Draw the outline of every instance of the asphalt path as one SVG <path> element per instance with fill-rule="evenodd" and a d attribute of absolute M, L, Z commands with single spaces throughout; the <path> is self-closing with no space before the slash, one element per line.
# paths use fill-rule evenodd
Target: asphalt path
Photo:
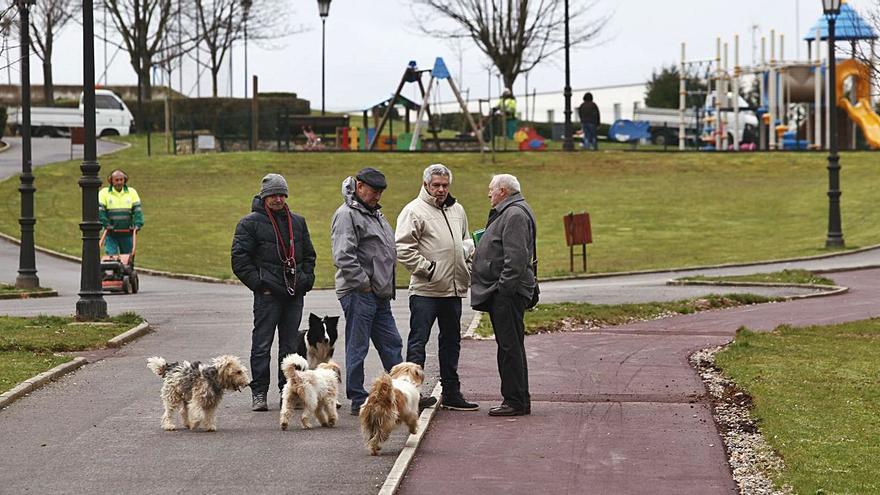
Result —
<path fill-rule="evenodd" d="M 378 458 L 366 455 L 355 419 L 347 414 L 348 401 L 341 397 L 343 407 L 337 428 L 281 431 L 278 425 L 278 394 L 270 395 L 270 413 L 252 413 L 249 392 L 227 394 L 220 408 L 217 433 L 165 432 L 160 429 L 159 379 L 146 370 L 146 358 L 157 354 L 170 359 L 205 360 L 225 352 L 248 357 L 252 325 L 251 294 L 241 285 L 205 283 L 141 275 L 141 293 L 105 297 L 111 314 L 134 310 L 149 320 L 156 331 L 108 355 L 94 356 L 96 361 L 0 411 L 0 454 L 4 460 L 0 476 L 0 492 L 80 492 L 170 493 L 183 492 L 377 493 L 407 437 L 403 430 L 397 431 Z M 706 293 L 743 292 L 744 288 L 692 287 L 666 286 L 666 279 L 695 272 L 681 271 L 542 283 L 542 297 L 545 302 L 565 300 L 610 303 L 680 299 Z M 59 290 L 59 298 L 0 301 L 0 315 L 73 314 L 78 297 L 80 265 L 38 253 L 37 267 L 41 285 Z M 798 267 L 827 269 L 871 264 L 880 259 L 880 249 L 872 252 L 822 260 L 697 271 L 701 273 L 747 273 Z M 341 311 L 333 291 L 317 290 L 306 296 L 306 313 L 339 315 Z M 13 281 L 17 273 L 19 246 L 5 241 L 0 242 L 0 280 Z M 405 291 L 399 291 L 392 309 L 405 340 L 409 325 Z M 438 375 L 435 331 L 429 345 L 425 392 L 431 391 Z M 374 349 L 365 363 L 368 382 L 382 370 Z M 781 295 L 803 294 L 810 290 L 751 288 L 747 291 Z M 337 358 L 344 363 L 344 340 L 337 343 Z M 463 325 L 474 315 L 464 304 Z"/>
<path fill-rule="evenodd" d="M 70 138 L 59 138 L 40 137 L 32 139 L 32 168 L 53 163 L 66 161 L 71 159 L 71 153 Z M 0 181 L 12 176 L 22 172 L 22 149 L 20 137 L 4 137 L 3 141 L 11 146 L 0 154 Z M 124 145 L 100 139 L 97 142 L 97 151 L 99 155 L 108 153 L 123 147 Z M 82 160 L 82 146 L 78 145 L 73 148 L 73 158 Z"/>

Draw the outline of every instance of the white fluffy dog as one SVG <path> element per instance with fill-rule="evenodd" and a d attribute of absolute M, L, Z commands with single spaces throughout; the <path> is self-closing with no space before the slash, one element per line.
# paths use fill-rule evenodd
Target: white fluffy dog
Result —
<path fill-rule="evenodd" d="M 390 374 L 384 374 L 377 378 L 372 386 L 368 397 L 361 407 L 359 414 L 361 428 L 367 447 L 372 455 L 378 455 L 382 444 L 387 441 L 394 428 L 399 424 L 406 424 L 411 435 L 416 433 L 419 413 L 418 405 L 420 397 L 420 390 L 424 377 L 422 367 L 414 363 L 404 362 L 392 367 Z"/>
<path fill-rule="evenodd" d="M 216 431 L 216 421 L 215 414 L 225 390 L 237 390 L 249 386 L 250 382 L 247 371 L 237 356 L 223 355 L 213 359 L 210 364 L 188 361 L 169 363 L 162 357 L 152 357 L 147 360 L 147 367 L 164 380 L 161 395 L 165 409 L 161 421 L 162 428 L 168 432 L 176 429 L 172 416 L 178 408 L 185 428 L 195 429 L 202 423 L 206 431 Z"/>
<path fill-rule="evenodd" d="M 338 418 L 336 409 L 338 386 L 341 381 L 341 372 L 338 364 L 332 361 L 318 364 L 316 369 L 308 370 L 308 362 L 298 354 L 290 354 L 282 360 L 282 371 L 287 380 L 282 392 L 282 403 L 280 417 L 280 424 L 282 431 L 287 429 L 297 399 L 304 405 L 301 421 L 303 429 L 311 428 L 310 415 L 314 415 L 323 427 L 334 427 Z"/>

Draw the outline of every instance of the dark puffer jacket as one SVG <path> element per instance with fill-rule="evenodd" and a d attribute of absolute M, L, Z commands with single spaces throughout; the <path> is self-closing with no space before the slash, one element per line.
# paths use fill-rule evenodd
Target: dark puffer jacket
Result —
<path fill-rule="evenodd" d="M 259 196 L 255 196 L 252 203 L 252 212 L 241 219 L 236 227 L 231 250 L 232 271 L 252 292 L 267 289 L 277 297 L 289 297 L 283 276 L 284 272 L 274 229 Z M 314 272 L 316 256 L 305 220 L 302 216 L 291 213 L 294 239 L 295 258 L 297 267 L 295 281 L 288 277 L 289 282 L 298 296 L 312 289 L 315 277 Z M 275 218 L 283 239 L 288 237 L 287 217 L 283 211 L 275 213 Z"/>

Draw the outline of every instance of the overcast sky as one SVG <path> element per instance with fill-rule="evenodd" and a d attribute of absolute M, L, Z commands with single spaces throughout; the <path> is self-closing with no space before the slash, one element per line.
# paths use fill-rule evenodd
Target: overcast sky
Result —
<path fill-rule="evenodd" d="M 751 63 L 753 32 L 760 57 L 760 36 L 769 36 L 771 28 L 785 35 L 785 58 L 806 57 L 806 44 L 799 41 L 821 16 L 821 0 L 628 0 L 602 1 L 596 1 L 596 15 L 613 14 L 598 46 L 573 51 L 571 81 L 574 89 L 642 82 L 649 78 L 653 69 L 678 62 L 681 42 L 687 42 L 688 59 L 714 58 L 716 36 L 732 44 L 735 33 L 740 35 L 742 63 Z M 408 61 L 415 60 L 423 67 L 432 67 L 435 56 L 443 56 L 457 82 L 460 78 L 472 98 L 485 96 L 488 84 L 487 59 L 474 47 L 464 42 L 461 53 L 447 42 L 421 36 L 413 25 L 409 0 L 333 0 L 327 22 L 326 106 L 328 110 L 349 110 L 365 108 L 392 94 Z M 281 49 L 266 50 L 250 44 L 248 72 L 260 76 L 260 91 L 293 91 L 312 102 L 312 109 L 321 109 L 321 25 L 316 0 L 295 0 L 294 20 L 310 30 L 281 41 Z M 82 84 L 81 30 L 71 23 L 62 34 L 54 59 L 56 84 Z M 562 56 L 539 65 L 529 77 L 529 88 L 540 92 L 561 91 L 564 86 L 564 65 Z M 133 84 L 137 81 L 126 54 L 110 46 L 108 58 L 112 59 L 108 80 L 109 84 Z M 238 46 L 233 55 L 233 95 L 243 96 L 245 79 L 242 48 Z M 184 64 L 184 94 L 196 96 L 194 63 Z M 860 12 L 880 8 L 880 0 L 849 0 L 850 5 Z M 39 59 L 33 56 L 31 63 L 33 84 L 43 81 Z M 96 45 L 97 78 L 104 68 L 103 45 Z M 228 70 L 224 70 L 220 84 L 222 97 L 229 94 Z M 202 75 L 201 96 L 210 95 L 210 79 Z M 525 77 L 519 78 L 514 89 L 517 94 L 525 90 Z M 443 101 L 452 97 L 447 87 L 441 88 L 440 97 Z M 172 86 L 178 88 L 178 75 L 173 75 Z M 497 84 L 493 78 L 492 94 L 497 96 Z M 13 67 L 11 78 L 17 83 L 18 75 Z M 414 87 L 404 95 L 413 96 Z"/>

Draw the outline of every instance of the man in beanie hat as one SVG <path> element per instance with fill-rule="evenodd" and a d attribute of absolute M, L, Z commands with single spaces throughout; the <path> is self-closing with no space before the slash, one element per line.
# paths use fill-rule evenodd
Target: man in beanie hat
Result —
<path fill-rule="evenodd" d="M 337 268 L 335 279 L 336 292 L 345 316 L 346 376 L 346 394 L 351 403 L 351 415 L 358 415 L 361 407 L 368 395 L 364 387 L 364 362 L 369 350 L 369 342 L 373 342 L 386 372 L 402 361 L 402 341 L 391 311 L 390 302 L 395 296 L 396 247 L 393 230 L 381 211 L 379 201 L 388 184 L 381 171 L 368 167 L 361 170 L 353 177 L 346 178 L 342 184 L 343 203 L 335 212 L 331 222 L 331 239 L 334 264 Z M 437 399 L 426 397 L 431 402 L 421 401 L 420 406 L 431 406 Z"/>
<path fill-rule="evenodd" d="M 278 332 L 278 387 L 280 393 L 286 380 L 280 369 L 281 359 L 295 352 L 295 342 L 302 316 L 305 293 L 313 288 L 316 255 L 304 217 L 291 213 L 287 204 L 288 186 L 283 176 L 271 173 L 263 177 L 260 193 L 253 198 L 251 212 L 240 220 L 235 230 L 231 252 L 232 271 L 254 294 L 254 325 L 250 361 L 252 373 L 252 411 L 268 411 L 267 394 L 270 383 L 271 349 L 276 328 Z"/>

